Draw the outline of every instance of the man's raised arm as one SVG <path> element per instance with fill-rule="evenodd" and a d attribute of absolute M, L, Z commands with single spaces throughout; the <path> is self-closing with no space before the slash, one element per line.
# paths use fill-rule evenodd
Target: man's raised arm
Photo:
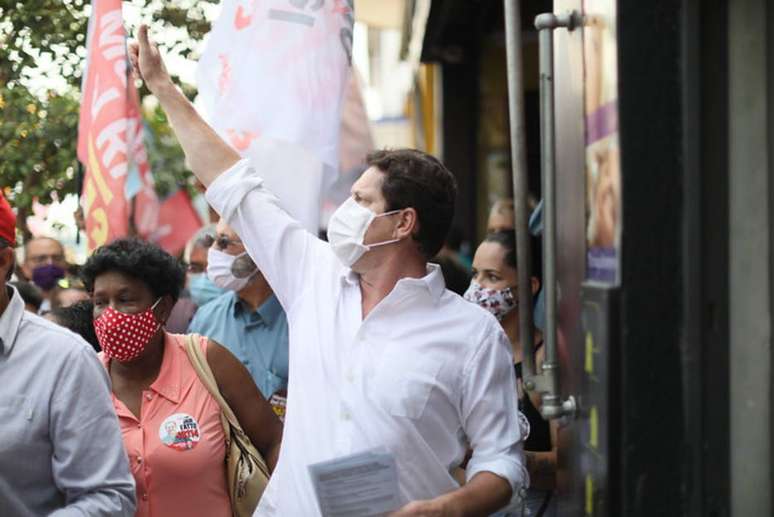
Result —
<path fill-rule="evenodd" d="M 171 81 L 157 48 L 149 40 L 147 27 L 143 25 L 139 29 L 137 42 L 130 45 L 129 54 L 133 67 L 141 76 L 150 90 L 159 100 L 185 153 L 188 166 L 207 187 L 207 201 L 236 232 L 242 238 L 247 250 L 287 311 L 303 290 L 309 286 L 322 270 L 332 271 L 338 264 L 329 247 L 308 232 L 286 212 L 278 198 L 265 187 L 263 177 L 257 174 L 249 159 L 244 160 L 202 119 L 193 106 Z M 287 171 L 311 170 L 322 165 L 311 154 L 287 143 L 284 147 L 265 137 L 254 144 L 253 155 L 259 155 L 262 173 L 282 178 Z"/>
<path fill-rule="evenodd" d="M 167 116 L 174 131 L 185 153 L 188 165 L 193 172 L 207 187 L 222 173 L 227 170 L 240 160 L 240 156 L 202 119 L 193 106 L 171 80 L 157 47 L 149 41 L 147 25 L 141 25 L 138 32 L 138 41 L 129 45 L 129 57 L 135 71 L 142 78 L 149 89 L 158 99 Z"/>

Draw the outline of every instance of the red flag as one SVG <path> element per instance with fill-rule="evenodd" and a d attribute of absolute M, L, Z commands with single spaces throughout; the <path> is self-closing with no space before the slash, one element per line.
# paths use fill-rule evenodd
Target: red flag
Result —
<path fill-rule="evenodd" d="M 180 189 L 174 194 L 165 199 L 160 205 L 158 213 L 158 224 L 156 230 L 147 239 L 155 242 L 170 254 L 177 255 L 184 249 L 188 241 L 202 225 L 201 221 L 191 202 L 190 198 L 184 189 Z"/>
<path fill-rule="evenodd" d="M 142 178 L 149 171 L 142 138 L 143 131 L 137 93 L 130 79 L 126 46 L 126 34 L 123 24 L 121 0 L 93 0 L 87 42 L 87 65 L 84 73 L 79 127 L 78 158 L 86 167 L 82 199 L 86 228 L 88 249 L 92 250 L 128 233 L 129 207 L 125 191 L 127 175 L 131 167 L 137 167 Z"/>

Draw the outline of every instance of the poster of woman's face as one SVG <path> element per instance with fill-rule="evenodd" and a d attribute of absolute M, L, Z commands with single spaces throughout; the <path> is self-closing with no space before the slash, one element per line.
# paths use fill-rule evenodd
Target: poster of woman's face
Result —
<path fill-rule="evenodd" d="M 620 191 L 620 152 L 618 136 L 617 47 L 615 28 L 615 0 L 584 0 L 585 19 L 583 36 L 584 48 L 586 156 L 588 277 L 594 279 L 613 283 L 617 281 L 619 258 L 618 251 L 622 221 Z"/>
<path fill-rule="evenodd" d="M 595 247 L 616 248 L 618 243 L 617 232 L 619 225 L 620 181 L 620 154 L 616 137 L 613 135 L 588 147 L 589 157 L 587 163 L 589 173 L 587 177 L 589 197 L 589 211 L 587 233 L 588 246 Z"/>

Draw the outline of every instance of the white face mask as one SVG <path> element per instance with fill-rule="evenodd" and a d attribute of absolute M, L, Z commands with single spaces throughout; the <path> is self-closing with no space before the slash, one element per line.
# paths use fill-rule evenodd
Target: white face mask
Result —
<path fill-rule="evenodd" d="M 401 239 L 394 239 L 368 245 L 364 244 L 365 235 L 372 222 L 376 218 L 391 215 L 401 211 L 395 210 L 378 215 L 357 203 L 351 196 L 336 210 L 329 220 L 327 234 L 329 242 L 334 252 L 343 264 L 348 267 L 352 267 L 364 254 L 372 248 L 397 242 Z"/>
<path fill-rule="evenodd" d="M 245 288 L 258 271 L 245 251 L 239 255 L 231 255 L 211 247 L 208 251 L 208 257 L 207 276 L 218 287 L 228 290 L 239 291 Z M 246 262 L 253 265 L 248 268 L 244 267 Z"/>

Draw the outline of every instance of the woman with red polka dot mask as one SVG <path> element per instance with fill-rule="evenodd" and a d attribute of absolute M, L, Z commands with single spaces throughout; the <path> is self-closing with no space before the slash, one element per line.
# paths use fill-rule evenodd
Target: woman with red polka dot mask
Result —
<path fill-rule="evenodd" d="M 200 515 L 230 517 L 232 512 L 228 490 L 225 458 L 227 437 L 222 427 L 220 406 L 201 381 L 187 354 L 185 336 L 168 333 L 163 327 L 185 283 L 185 270 L 177 260 L 156 246 L 136 239 L 121 239 L 97 249 L 81 270 L 94 306 L 94 328 L 103 350 L 100 356 L 112 383 L 113 404 L 118 417 L 137 492 L 137 516 Z M 227 349 L 204 336 L 197 341 L 209 364 L 221 394 L 233 411 L 246 433 L 272 470 L 277 461 L 282 428 L 270 405 L 264 400 L 246 369 Z"/>

